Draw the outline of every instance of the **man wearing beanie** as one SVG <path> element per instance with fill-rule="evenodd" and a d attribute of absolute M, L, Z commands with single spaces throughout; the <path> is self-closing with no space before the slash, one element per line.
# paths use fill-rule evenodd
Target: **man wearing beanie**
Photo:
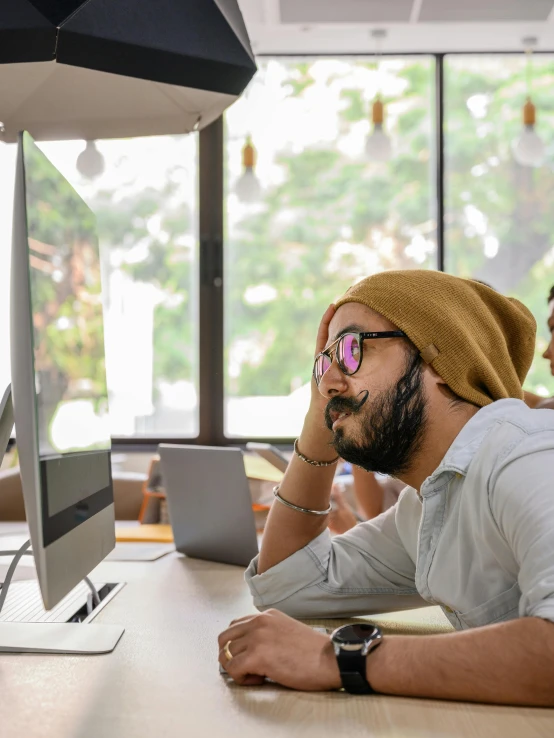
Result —
<path fill-rule="evenodd" d="M 359 282 L 324 313 L 317 336 L 310 409 L 267 521 L 261 551 L 245 573 L 256 607 L 264 613 L 235 620 L 219 637 L 220 662 L 238 684 L 260 684 L 266 677 L 291 688 L 306 690 L 344 689 L 357 694 L 377 693 L 510 704 L 554 706 L 554 412 L 530 409 L 523 402 L 522 384 L 532 360 L 536 325 L 525 306 L 479 283 L 432 271 L 386 271 Z M 367 470 L 392 475 L 407 485 L 394 508 L 333 538 L 326 527 L 334 468 L 338 456 Z M 369 622 L 337 629 L 330 638 L 293 619 L 357 616 L 419 607 L 439 604 L 457 633 L 422 636 L 383 636 Z"/>

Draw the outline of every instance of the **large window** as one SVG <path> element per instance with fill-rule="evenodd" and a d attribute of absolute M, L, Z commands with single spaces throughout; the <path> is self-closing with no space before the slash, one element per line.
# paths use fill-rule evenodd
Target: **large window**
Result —
<path fill-rule="evenodd" d="M 108 385 L 113 436 L 132 439 L 190 438 L 203 443 L 232 443 L 242 438 L 290 439 L 299 433 L 309 401 L 315 333 L 324 309 L 358 279 L 384 269 L 439 267 L 452 273 L 485 281 L 502 293 L 519 298 L 535 315 L 539 328 L 535 360 L 524 386 L 545 397 L 554 393 L 548 362 L 541 358 L 548 339 L 546 298 L 554 280 L 554 107 L 551 92 L 554 81 L 554 55 L 533 54 L 532 94 L 537 110 L 537 131 L 546 144 L 546 162 L 539 168 L 523 167 L 514 159 L 513 144 L 522 131 L 522 108 L 527 93 L 526 62 L 523 53 L 398 57 L 306 58 L 259 58 L 259 71 L 246 91 L 225 114 L 223 152 L 221 157 L 221 122 L 199 135 L 169 136 L 96 143 L 105 160 L 103 175 L 88 181 L 75 169 L 82 141 L 38 144 L 97 213 L 104 272 Z M 7 315 L 14 147 L 0 144 L 0 314 Z M 379 94 L 385 104 L 385 129 L 393 147 L 389 161 L 378 161 L 366 152 L 372 102 Z M 258 154 L 254 172 L 261 185 L 260 197 L 246 203 L 238 185 L 243 172 L 242 150 L 249 136 Z M 221 315 L 221 279 L 199 281 L 199 239 L 204 276 L 224 258 L 224 309 Z M 199 337 L 199 301 L 214 323 L 212 331 Z M 0 348 L 8 357 L 8 321 L 0 322 Z M 443 109 L 444 157 L 440 157 L 436 121 Z M 10 378 L 7 358 L 0 366 L 0 391 Z M 198 172 L 202 166 L 202 203 L 197 202 Z M 224 345 L 212 348 L 224 323 Z M 224 172 L 224 203 L 217 194 Z M 203 340 L 203 367 L 199 367 L 199 340 Z M 200 209 L 203 233 L 198 239 Z"/>
<path fill-rule="evenodd" d="M 103 274 L 107 382 L 110 399 L 111 434 L 115 436 L 194 437 L 198 435 L 197 265 L 198 261 L 197 234 L 197 134 L 183 136 L 101 141 L 96 144 L 104 159 L 104 172 L 94 180 L 86 179 L 77 172 L 76 161 L 83 147 L 82 141 L 39 143 L 40 147 L 94 211 L 97 217 Z M 10 237 L 2 232 L 2 251 L 6 257 L 9 253 Z M 13 167 L 8 175 L 3 172 L 6 190 L 13 189 Z M 3 155 L 12 161 L 14 147 L 4 146 Z M 5 347 L 8 343 L 6 330 L 0 337 Z"/>
<path fill-rule="evenodd" d="M 445 65 L 445 264 L 447 270 L 461 276 L 481 279 L 506 295 L 517 297 L 534 313 L 540 327 L 535 360 L 527 379 L 526 388 L 545 396 L 552 394 L 553 387 L 548 364 L 541 356 L 546 346 L 547 297 L 554 280 L 554 210 L 552 196 L 554 192 L 553 145 L 554 104 L 551 93 L 554 82 L 554 57 L 541 55 L 534 58 L 532 90 L 537 109 L 537 131 L 548 145 L 546 163 L 538 169 L 519 165 L 514 157 L 513 144 L 522 131 L 522 109 L 526 95 L 526 65 L 522 55 L 448 56 Z"/>
<path fill-rule="evenodd" d="M 226 291 L 225 298 L 226 362 L 225 433 L 230 436 L 290 437 L 298 434 L 308 405 L 315 334 L 324 309 L 358 279 L 386 268 L 436 268 L 436 239 L 433 118 L 434 62 L 429 58 L 386 58 L 377 69 L 372 59 L 284 59 L 260 60 L 259 72 L 242 98 L 226 114 Z M 392 140 L 393 156 L 386 164 L 372 160 L 364 154 L 372 100 L 380 91 L 386 104 L 385 127 Z M 256 172 L 263 188 L 260 202 L 242 203 L 234 190 L 242 171 L 241 150 L 249 134 L 258 153 Z"/>

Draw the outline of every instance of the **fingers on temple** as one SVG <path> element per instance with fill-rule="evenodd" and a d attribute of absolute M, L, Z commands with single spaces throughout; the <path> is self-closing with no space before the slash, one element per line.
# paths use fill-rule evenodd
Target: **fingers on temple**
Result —
<path fill-rule="evenodd" d="M 330 305 L 325 312 L 321 320 L 318 331 L 316 343 L 316 347 L 315 356 L 324 349 L 329 337 L 329 324 L 335 312 L 335 308 L 334 305 Z"/>

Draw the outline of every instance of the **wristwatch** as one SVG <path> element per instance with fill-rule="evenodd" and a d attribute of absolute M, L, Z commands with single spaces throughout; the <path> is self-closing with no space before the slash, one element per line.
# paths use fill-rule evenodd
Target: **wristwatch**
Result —
<path fill-rule="evenodd" d="M 353 694 L 370 694 L 375 693 L 366 677 L 366 656 L 382 642 L 382 634 L 379 628 L 372 624 L 365 624 L 346 625 L 338 628 L 332 632 L 331 638 L 338 664 L 344 690 Z"/>

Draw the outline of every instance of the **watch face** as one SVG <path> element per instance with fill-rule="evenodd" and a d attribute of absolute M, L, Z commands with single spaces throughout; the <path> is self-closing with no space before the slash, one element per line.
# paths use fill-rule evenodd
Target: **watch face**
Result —
<path fill-rule="evenodd" d="M 334 631 L 331 637 L 332 641 L 340 645 L 345 644 L 353 644 L 362 643 L 373 637 L 377 636 L 379 632 L 378 628 L 371 624 L 356 624 L 354 625 L 346 625 L 339 628 Z"/>

